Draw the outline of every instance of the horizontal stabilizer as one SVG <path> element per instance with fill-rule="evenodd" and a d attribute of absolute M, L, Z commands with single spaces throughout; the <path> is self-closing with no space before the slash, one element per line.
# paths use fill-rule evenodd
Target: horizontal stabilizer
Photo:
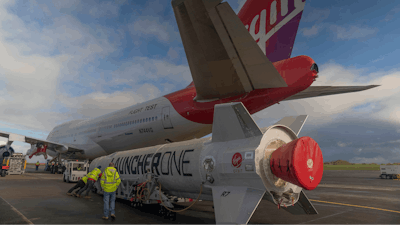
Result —
<path fill-rule="evenodd" d="M 369 89 L 380 86 L 378 85 L 369 85 L 367 86 L 311 86 L 303 91 L 289 97 L 284 100 L 284 101 L 289 100 L 301 99 L 306 98 L 324 96 L 338 94 L 354 92 L 361 91 Z"/>
<path fill-rule="evenodd" d="M 300 132 L 308 116 L 309 115 L 302 115 L 298 116 L 291 116 L 282 118 L 281 120 L 274 124 L 279 124 L 284 125 L 288 127 L 295 132 L 297 136 Z"/>
<path fill-rule="evenodd" d="M 212 131 L 212 142 L 223 142 L 233 140 L 248 138 L 258 136 L 263 134 L 247 110 L 241 102 L 237 103 L 231 103 L 219 104 L 215 105 L 214 111 L 214 115 Z"/>
<path fill-rule="evenodd" d="M 208 100 L 229 97 L 249 92 L 256 89 L 286 87 L 288 86 L 277 70 L 264 54 L 227 2 L 219 4 L 217 0 L 173 0 L 172 4 L 187 58 L 197 93 L 196 100 Z"/>

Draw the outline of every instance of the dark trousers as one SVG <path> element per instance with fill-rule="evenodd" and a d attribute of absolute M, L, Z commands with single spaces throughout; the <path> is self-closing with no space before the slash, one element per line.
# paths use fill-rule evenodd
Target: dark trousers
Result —
<path fill-rule="evenodd" d="M 36 164 L 36 170 L 38 170 L 39 165 L 38 167 Z"/>
<path fill-rule="evenodd" d="M 77 194 L 80 195 L 86 190 L 86 194 L 84 195 L 89 196 L 89 193 L 93 187 L 94 183 L 94 181 L 90 180 L 88 180 L 85 186 L 86 187 L 84 187 L 80 190 L 79 190 Z"/>
<path fill-rule="evenodd" d="M 72 193 L 75 189 L 79 188 L 83 188 L 85 185 L 84 181 L 80 180 L 79 180 L 77 184 L 68 191 L 68 193 Z"/>

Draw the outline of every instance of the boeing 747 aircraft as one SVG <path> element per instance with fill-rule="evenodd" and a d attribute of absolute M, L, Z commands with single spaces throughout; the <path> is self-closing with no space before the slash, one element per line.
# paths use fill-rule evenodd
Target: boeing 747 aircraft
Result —
<path fill-rule="evenodd" d="M 32 147 L 27 153 L 30 157 L 39 154 L 77 159 L 90 159 L 120 151 L 203 137 L 212 131 L 214 106 L 221 103 L 234 102 L 242 102 L 249 112 L 253 114 L 281 101 L 298 99 L 359 91 L 375 87 L 374 85 L 366 86 L 344 86 L 340 87 L 324 86 L 310 86 L 318 76 L 318 67 L 314 60 L 307 56 L 290 57 L 295 38 L 305 3 L 301 0 L 248 0 L 237 16 L 226 1 L 218 0 L 199 0 L 187 1 L 173 0 L 172 4 L 193 79 L 192 84 L 181 90 L 140 104 L 134 105 L 90 120 L 75 120 L 56 126 L 44 140 L 0 131 L 0 136 L 8 138 L 8 143 L 1 148 L 8 150 L 13 141 L 21 141 L 30 143 Z"/>

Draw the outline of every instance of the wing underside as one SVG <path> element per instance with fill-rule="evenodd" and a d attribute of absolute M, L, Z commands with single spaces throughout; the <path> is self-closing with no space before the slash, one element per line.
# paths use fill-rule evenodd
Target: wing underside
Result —
<path fill-rule="evenodd" d="M 41 146 L 39 145 L 47 146 L 47 150 L 52 150 L 59 153 L 68 154 L 77 153 L 84 154 L 84 150 L 72 146 L 54 142 L 46 140 L 39 139 L 26 136 L 12 133 L 4 132 L 0 131 L 0 137 L 3 137 L 8 139 L 8 143 L 10 144 L 15 141 L 18 141 L 28 143 L 34 146 Z"/>
<path fill-rule="evenodd" d="M 366 86 L 312 86 L 308 88 L 303 91 L 296 94 L 285 99 L 284 101 L 289 100 L 301 99 L 306 98 L 323 96 L 339 94 L 346 93 L 356 92 L 365 90 L 373 88 L 378 86 L 380 85 L 370 85 Z"/>

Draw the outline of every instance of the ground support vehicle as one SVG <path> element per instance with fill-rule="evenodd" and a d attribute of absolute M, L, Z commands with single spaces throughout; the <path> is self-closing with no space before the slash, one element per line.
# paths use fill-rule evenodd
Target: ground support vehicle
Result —
<path fill-rule="evenodd" d="M 380 167 L 381 175 L 379 177 L 382 179 L 400 179 L 400 165 L 381 165 Z"/>
<path fill-rule="evenodd" d="M 9 168 L 7 172 L 8 175 L 20 175 L 24 174 L 26 167 L 26 162 L 27 164 L 25 157 L 26 156 L 21 153 L 14 153 L 13 155 L 5 158 L 7 161 Z"/>
<path fill-rule="evenodd" d="M 65 170 L 63 174 L 63 181 L 68 183 L 73 182 L 77 182 L 89 172 L 89 162 L 87 161 L 69 160 L 71 161 L 65 160 L 64 162 Z"/>

